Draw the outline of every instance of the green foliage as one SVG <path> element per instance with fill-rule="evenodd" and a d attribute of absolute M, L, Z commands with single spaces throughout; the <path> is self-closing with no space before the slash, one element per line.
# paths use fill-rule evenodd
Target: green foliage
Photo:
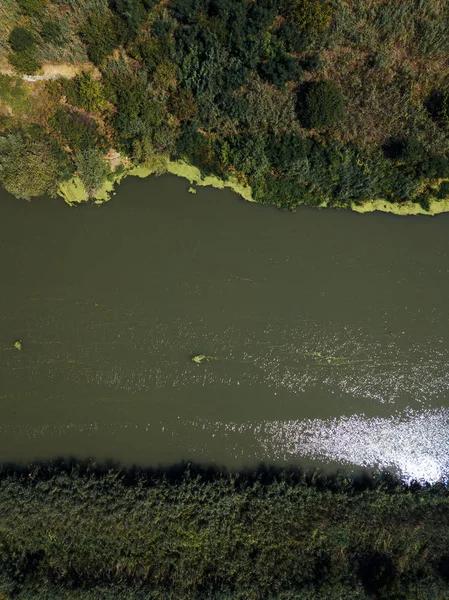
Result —
<path fill-rule="evenodd" d="M 271 165 L 278 173 L 283 175 L 294 176 L 298 179 L 304 178 L 305 180 L 308 173 L 308 157 L 311 151 L 312 145 L 312 141 L 296 133 L 290 132 L 282 135 L 271 135 L 267 141 L 266 148 L 267 155 Z"/>
<path fill-rule="evenodd" d="M 301 31 L 306 31 L 312 34 L 316 34 L 325 29 L 329 26 L 331 15 L 331 10 L 327 3 L 323 0 L 298 0 L 292 12 L 292 17 L 294 22 Z"/>
<path fill-rule="evenodd" d="M 307 50 L 311 42 L 310 36 L 305 32 L 300 30 L 294 22 L 290 20 L 286 20 L 277 31 L 277 37 L 284 46 L 287 52 L 297 53 L 304 52 Z"/>
<path fill-rule="evenodd" d="M 150 2 L 147 0 L 114 0 L 112 4 L 114 12 L 120 17 L 124 24 L 124 31 L 123 35 L 124 41 L 128 42 L 134 39 L 138 34 L 148 15 L 148 10 L 154 2 Z"/>
<path fill-rule="evenodd" d="M 437 194 L 438 199 L 449 199 L 449 181 L 443 181 L 439 186 Z"/>
<path fill-rule="evenodd" d="M 95 65 L 100 66 L 104 63 L 105 59 L 112 54 L 113 50 L 119 46 L 124 34 L 122 23 L 110 10 L 107 6 L 106 2 L 101 2 L 95 9 L 89 12 L 86 20 L 81 29 L 80 35 L 87 47 L 87 52 L 90 59 Z"/>
<path fill-rule="evenodd" d="M 33 50 L 25 50 L 27 51 L 15 52 L 8 54 L 8 60 L 10 64 L 14 67 L 16 72 L 20 74 L 24 74 L 31 75 L 35 73 L 41 67 L 41 63 L 36 57 Z"/>
<path fill-rule="evenodd" d="M 11 32 L 9 36 L 9 43 L 12 49 L 17 52 L 21 52 L 33 50 L 35 46 L 35 39 L 33 33 L 29 30 L 23 27 L 15 27 Z"/>
<path fill-rule="evenodd" d="M 239 100 L 243 100 L 246 102 L 241 105 L 241 114 L 238 115 L 245 130 L 251 133 L 262 131 L 268 131 L 276 133 L 285 133 L 293 131 L 297 126 L 297 122 L 295 114 L 295 101 L 293 92 L 285 91 L 281 91 L 263 82 L 257 77 L 251 77 L 246 90 L 238 94 L 232 101 L 234 103 Z M 234 110 L 238 107 L 234 106 Z"/>
<path fill-rule="evenodd" d="M 206 136 L 200 133 L 194 123 L 186 122 L 181 131 L 181 135 L 177 141 L 175 156 L 184 160 L 198 167 L 206 174 L 221 175 L 222 171 L 220 158 L 221 152 L 216 139 L 212 136 Z"/>
<path fill-rule="evenodd" d="M 449 126 L 449 91 L 441 96 L 441 101 L 438 112 L 438 116 L 441 120 L 446 126 Z"/>
<path fill-rule="evenodd" d="M 48 3 L 48 0 L 17 0 L 21 10 L 25 15 L 32 16 L 40 16 Z"/>
<path fill-rule="evenodd" d="M 78 175 L 82 181 L 90 197 L 94 195 L 96 191 L 100 189 L 106 180 L 107 170 L 105 161 L 101 153 L 96 149 L 92 147 L 87 147 L 86 149 L 76 151 L 74 159 Z"/>
<path fill-rule="evenodd" d="M 103 113 L 108 107 L 108 105 L 101 82 L 93 78 L 91 73 L 87 72 L 83 72 L 71 80 L 67 80 L 61 84 L 65 93 L 66 93 L 68 102 L 73 105 L 84 109 L 90 112 Z"/>
<path fill-rule="evenodd" d="M 59 21 L 45 20 L 42 25 L 41 34 L 42 39 L 46 42 L 58 46 L 64 46 L 67 42 L 65 34 L 61 25 Z"/>
<path fill-rule="evenodd" d="M 322 70 L 323 66 L 323 62 L 319 54 L 313 54 L 306 57 L 301 63 L 302 68 L 307 71 L 317 71 Z"/>
<path fill-rule="evenodd" d="M 39 60 L 85 61 L 85 54 L 101 68 L 101 79 L 84 74 L 43 87 L 54 90 L 46 106 L 38 100 L 29 116 L 52 127 L 62 148 L 68 147 L 81 172 L 102 172 L 95 155 L 113 146 L 138 163 L 164 166 L 169 158 L 182 157 L 206 172 L 223 177 L 236 176 L 243 183 L 252 185 L 256 200 L 290 209 L 302 203 L 315 205 L 324 202 L 340 207 L 378 197 L 391 202 L 414 201 L 427 206 L 435 192 L 436 180 L 449 177 L 449 114 L 448 73 L 444 59 L 449 49 L 449 37 L 443 34 L 449 25 L 449 8 L 440 1 L 397 0 L 341 2 L 328 0 L 171 0 L 161 4 L 153 0 L 68 0 L 71 9 L 61 21 L 61 0 L 52 0 L 44 15 L 45 0 L 20 0 L 21 9 L 30 17 L 18 22 L 18 9 L 6 15 L 12 51 L 8 59 L 19 73 L 34 73 L 40 66 Z M 4 87 L 2 102 L 20 113 L 21 86 Z M 8 131 L 13 120 L 0 117 L 2 130 Z M 324 81 L 310 82 L 312 72 L 321 71 Z M 302 137 L 301 128 L 311 129 L 309 140 Z M 38 30 L 44 43 L 37 46 L 34 36 Z M 296 89 L 303 78 L 303 68 L 308 81 Z M 30 30 L 12 24 L 29 23 Z M 68 100 L 65 106 L 58 102 L 63 95 Z M 438 91 L 424 104 L 432 89 Z M 397 155 L 390 155 L 396 143 Z M 123 46 L 124 52 L 113 52 Z"/>
<path fill-rule="evenodd" d="M 25 90 L 21 79 L 8 76 L 9 75 L 0 74 L 0 100 L 3 104 L 11 107 L 14 112 L 24 111 L 28 105 L 28 96 Z"/>
<path fill-rule="evenodd" d="M 107 599 L 123 598 L 165 600 L 171 598 L 202 599 L 264 600 L 268 598 L 319 600 L 343 598 L 350 600 L 416 598 L 444 600 L 448 597 L 449 492 L 443 485 L 409 487 L 390 477 L 354 481 L 342 475 L 327 479 L 316 473 L 303 474 L 295 470 L 238 474 L 176 469 L 171 473 L 120 472 L 113 470 L 74 467 L 30 467 L 22 473 L 4 471 L 0 483 L 0 563 L 0 592 L 18 598 Z"/>
<path fill-rule="evenodd" d="M 165 153 L 171 151 L 174 141 L 174 134 L 172 123 L 168 121 L 166 111 L 163 104 L 151 95 L 146 73 L 142 70 L 135 71 L 123 61 L 112 61 L 105 71 L 104 78 L 105 90 L 111 101 L 118 109 L 113 118 L 113 125 L 118 135 L 119 144 L 127 152 L 131 152 L 133 140 L 138 138 L 148 137 L 156 152 Z"/>
<path fill-rule="evenodd" d="M 298 111 L 300 122 L 306 127 L 310 129 L 319 129 L 334 125 L 343 117 L 344 111 L 344 99 L 341 91 L 338 86 L 329 81 L 320 81 L 306 84 L 300 90 L 298 98 Z"/>
<path fill-rule="evenodd" d="M 105 140 L 100 136 L 97 123 L 86 114 L 76 111 L 60 107 L 50 119 L 50 124 L 55 131 L 60 135 L 62 143 L 67 144 L 73 151 L 84 150 L 91 147 L 96 147 L 102 150 L 106 150 L 107 144 Z"/>
<path fill-rule="evenodd" d="M 261 63 L 260 64 L 258 70 L 262 78 L 263 78 L 271 82 L 278 88 L 283 88 L 288 81 L 293 81 L 298 84 L 302 79 L 302 70 L 297 60 L 287 54 L 281 53 Z"/>
<path fill-rule="evenodd" d="M 58 180 L 59 167 L 56 154 L 52 145 L 43 135 L 39 135 L 34 138 L 20 133 L 15 133 L 0 138 L 0 181 L 6 189 L 17 197 L 28 200 L 35 196 L 41 196 L 48 193 L 54 193 Z"/>

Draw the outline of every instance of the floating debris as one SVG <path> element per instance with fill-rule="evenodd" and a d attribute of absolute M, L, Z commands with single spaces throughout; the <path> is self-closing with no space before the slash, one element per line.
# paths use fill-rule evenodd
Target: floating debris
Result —
<path fill-rule="evenodd" d="M 192 194 L 196 194 L 197 192 L 197 190 L 195 188 L 191 187 L 188 190 L 188 192 Z"/>
<path fill-rule="evenodd" d="M 198 354 L 193 356 L 192 355 L 191 360 L 194 362 L 198 364 L 202 364 L 203 362 L 207 361 L 208 357 L 206 355 Z"/>
<path fill-rule="evenodd" d="M 15 348 L 19 351 L 21 351 L 23 348 L 22 342 L 20 341 L 16 341 L 14 344 L 14 348 Z"/>

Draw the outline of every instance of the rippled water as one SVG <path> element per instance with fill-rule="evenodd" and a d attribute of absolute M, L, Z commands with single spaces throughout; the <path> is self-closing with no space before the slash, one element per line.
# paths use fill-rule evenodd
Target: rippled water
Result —
<path fill-rule="evenodd" d="M 0 274 L 2 285 L 0 324 L 0 460 L 25 459 L 72 454 L 147 464 L 163 464 L 182 459 L 211 461 L 232 466 L 250 465 L 260 461 L 336 467 L 390 469 L 408 480 L 447 480 L 449 469 L 449 346 L 447 217 L 402 219 L 384 215 L 362 215 L 304 210 L 292 215 L 242 203 L 229 193 L 201 189 L 195 197 L 186 193 L 184 182 L 166 177 L 151 181 L 128 182 L 108 206 L 72 209 L 47 198 L 26 205 L 3 194 L 0 199 Z M 198 366 L 189 359 L 196 353 L 206 354 L 210 360 Z M 23 351 L 12 348 L 20 338 Z"/>

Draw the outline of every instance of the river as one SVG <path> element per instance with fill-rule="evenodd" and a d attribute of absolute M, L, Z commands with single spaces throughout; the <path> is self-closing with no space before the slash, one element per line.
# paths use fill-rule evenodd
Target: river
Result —
<path fill-rule="evenodd" d="M 404 479 L 435 481 L 449 475 L 449 215 L 410 218 L 302 208 L 294 214 L 247 203 L 230 192 L 201 187 L 195 195 L 187 193 L 186 181 L 170 176 L 142 180 L 128 177 L 108 205 L 71 208 L 59 200 L 44 198 L 25 203 L 0 190 L 0 461 L 25 461 L 71 455 L 119 460 L 124 464 L 165 465 L 181 460 L 212 462 L 231 467 L 251 466 L 259 462 L 394 470 Z M 199 353 L 211 359 L 197 366 L 190 358 Z"/>

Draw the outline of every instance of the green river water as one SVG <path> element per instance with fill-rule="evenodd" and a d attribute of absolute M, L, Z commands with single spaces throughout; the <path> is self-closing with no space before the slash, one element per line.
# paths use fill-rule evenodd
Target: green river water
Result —
<path fill-rule="evenodd" d="M 181 460 L 213 462 L 231 467 L 251 466 L 259 462 L 392 469 L 405 479 L 438 480 L 449 475 L 449 214 L 431 218 L 302 209 L 292 214 L 248 203 L 229 192 L 202 187 L 192 196 L 184 180 L 165 176 L 143 180 L 128 178 L 108 205 L 70 208 L 61 201 L 45 198 L 25 203 L 0 190 L 0 461 L 25 461 L 71 455 L 146 465 L 164 465 Z M 190 359 L 197 353 L 213 358 L 198 365 Z"/>

